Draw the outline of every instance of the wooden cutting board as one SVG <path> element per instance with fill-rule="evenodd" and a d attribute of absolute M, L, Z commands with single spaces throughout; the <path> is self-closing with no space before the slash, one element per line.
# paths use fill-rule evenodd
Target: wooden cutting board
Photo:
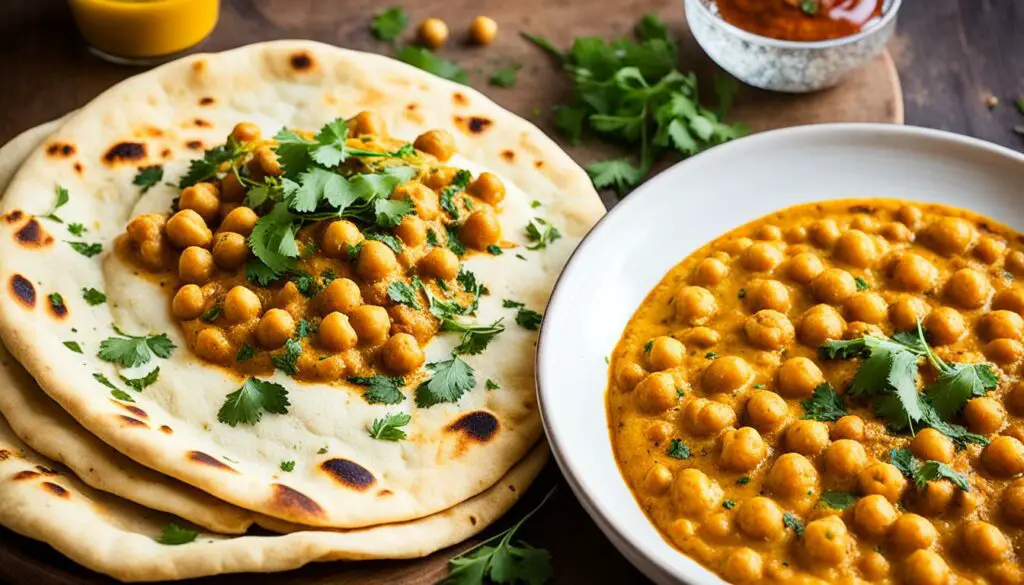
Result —
<path fill-rule="evenodd" d="M 550 106 L 567 101 L 571 88 L 567 79 L 550 58 L 518 36 L 519 30 L 545 36 L 566 47 L 575 36 L 593 35 L 607 37 L 629 35 L 633 24 L 644 12 L 655 12 L 664 17 L 680 41 L 681 68 L 696 70 L 706 91 L 716 67 L 701 51 L 687 29 L 678 0 L 530 0 L 500 1 L 464 0 L 421 0 L 407 3 L 412 26 L 430 15 L 447 20 L 453 36 L 441 54 L 470 71 L 471 84 L 505 107 L 535 123 L 555 137 L 550 118 Z M 0 121 L 0 144 L 21 131 L 74 110 L 111 85 L 140 71 L 103 62 L 88 54 L 73 26 L 64 3 L 50 2 L 48 17 L 29 19 L 20 44 L 11 47 L 5 59 L 8 103 L 19 104 Z M 307 38 L 389 55 L 394 47 L 372 38 L 367 25 L 382 5 L 378 0 L 223 0 L 221 23 L 199 50 L 218 51 L 258 41 L 285 38 Z M 889 54 L 882 54 L 835 89 L 809 95 L 774 94 L 744 87 L 737 97 L 731 119 L 744 122 L 754 131 L 825 122 L 903 123 L 903 105 L 898 76 Z M 484 536 L 495 533 L 529 510 L 551 486 L 562 484 L 559 492 L 530 523 L 523 534 L 532 544 L 552 551 L 558 584 L 637 583 L 646 582 L 611 546 L 575 500 L 552 463 L 518 506 Z M 416 561 L 318 564 L 284 574 L 246 576 L 243 581 L 256 585 L 428 585 L 444 578 L 448 559 L 471 547 L 479 538 Z M 52 549 L 0 528 L 0 581 L 18 585 L 94 585 L 113 581 L 73 565 Z M 487 14 L 500 24 L 498 41 L 486 48 L 467 47 L 464 42 L 466 27 L 476 14 Z M 491 71 L 513 62 L 524 63 L 516 87 L 505 89 L 486 85 Z M 606 145 L 588 144 L 566 149 L 581 164 L 622 152 Z M 194 581 L 221 585 L 243 579 L 229 576 Z M 617 200 L 615 194 L 605 193 L 601 197 L 610 208 Z"/>

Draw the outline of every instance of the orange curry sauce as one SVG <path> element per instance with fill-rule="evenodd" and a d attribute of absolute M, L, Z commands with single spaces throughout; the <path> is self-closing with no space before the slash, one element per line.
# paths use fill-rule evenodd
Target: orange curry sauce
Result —
<path fill-rule="evenodd" d="M 724 20 L 744 30 L 763 36 L 780 40 L 803 41 L 820 41 L 855 35 L 881 16 L 884 0 L 715 0 L 719 11 Z"/>

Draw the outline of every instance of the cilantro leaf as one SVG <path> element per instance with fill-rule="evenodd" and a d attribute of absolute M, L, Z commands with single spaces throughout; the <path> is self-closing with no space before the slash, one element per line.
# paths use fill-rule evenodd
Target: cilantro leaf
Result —
<path fill-rule="evenodd" d="M 275 367 L 281 370 L 290 376 L 294 376 L 297 372 L 297 361 L 303 351 L 301 342 L 296 339 L 289 339 L 285 344 L 283 352 L 271 358 Z"/>
<path fill-rule="evenodd" d="M 549 40 L 543 37 L 537 35 L 533 35 L 523 32 L 519 33 L 523 38 L 536 45 L 560 61 L 565 60 L 567 55 L 562 51 Z"/>
<path fill-rule="evenodd" d="M 269 286 L 279 279 L 280 275 L 265 264 L 259 260 L 250 260 L 246 266 L 246 276 L 249 281 L 264 286 Z"/>
<path fill-rule="evenodd" d="M 101 243 L 68 242 L 67 242 L 75 251 L 89 258 L 93 257 L 101 253 L 103 249 Z"/>
<path fill-rule="evenodd" d="M 407 45 L 400 48 L 396 55 L 396 59 L 435 75 L 467 86 L 469 82 L 467 73 L 459 66 L 436 55 L 424 47 Z"/>
<path fill-rule="evenodd" d="M 856 503 L 858 498 L 854 495 L 846 492 L 832 491 L 826 491 L 820 495 L 819 502 L 832 509 L 839 510 L 845 510 L 851 507 Z"/>
<path fill-rule="evenodd" d="M 57 198 L 54 206 L 51 212 L 41 217 L 59 223 L 63 223 L 62 219 L 56 215 L 56 211 L 65 205 L 69 200 L 69 193 L 66 188 L 58 184 L 55 187 L 55 191 Z"/>
<path fill-rule="evenodd" d="M 407 283 L 400 281 L 395 281 L 390 284 L 387 289 L 388 297 L 394 302 L 407 305 L 415 309 L 421 309 L 417 299 L 416 290 Z"/>
<path fill-rule="evenodd" d="M 987 391 L 995 389 L 998 385 L 998 378 L 994 372 L 988 364 L 952 364 L 943 362 L 939 375 L 933 384 L 926 388 L 925 393 L 930 403 L 940 417 L 944 419 L 950 419 L 960 411 L 970 398 L 986 395 Z"/>
<path fill-rule="evenodd" d="M 387 441 L 397 441 L 405 439 L 407 436 L 405 432 L 401 427 L 408 425 L 411 421 L 411 415 L 404 413 L 390 413 L 381 418 L 375 419 L 368 428 L 370 436 L 375 439 Z"/>
<path fill-rule="evenodd" d="M 392 377 L 380 375 L 375 375 L 368 377 L 349 377 L 348 381 L 354 384 L 365 386 L 364 399 L 371 404 L 396 404 L 401 402 L 405 397 L 401 390 L 405 383 L 404 377 Z"/>
<path fill-rule="evenodd" d="M 106 302 L 107 296 L 101 291 L 91 287 L 89 288 L 82 288 L 83 299 L 91 306 L 95 306 Z"/>
<path fill-rule="evenodd" d="M 287 390 L 280 384 L 252 377 L 246 380 L 240 389 L 227 395 L 225 402 L 218 412 L 218 421 L 233 427 L 239 424 L 254 425 L 261 420 L 263 411 L 276 414 L 286 414 L 290 405 Z"/>
<path fill-rule="evenodd" d="M 458 193 L 465 190 L 472 178 L 470 172 L 464 169 L 460 169 L 456 174 L 448 186 L 443 189 L 439 195 L 439 202 L 440 206 L 452 219 L 457 219 L 461 216 L 459 210 L 455 203 L 454 196 Z"/>
<path fill-rule="evenodd" d="M 164 173 L 162 166 L 158 165 L 151 165 L 138 168 L 138 172 L 133 180 L 133 184 L 142 187 L 141 193 L 145 193 L 151 188 L 157 184 L 163 179 Z"/>
<path fill-rule="evenodd" d="M 634 187 L 640 184 L 646 171 L 635 166 L 624 158 L 620 158 L 590 163 L 585 168 L 596 188 L 614 188 L 620 195 L 624 195 Z"/>
<path fill-rule="evenodd" d="M 239 144 L 229 137 L 224 145 L 205 151 L 203 158 L 192 160 L 186 173 L 179 179 L 178 188 L 183 189 L 215 176 L 223 163 L 239 159 L 246 152 Z"/>
<path fill-rule="evenodd" d="M 453 356 L 451 359 L 439 362 L 430 363 L 426 367 L 433 374 L 430 378 L 419 385 L 416 391 L 415 399 L 418 407 L 425 408 L 438 404 L 458 401 L 466 391 L 471 390 L 476 384 L 475 371 L 467 363 L 457 356 Z"/>
<path fill-rule="evenodd" d="M 109 337 L 101 342 L 98 356 L 105 361 L 117 363 L 127 368 L 136 367 L 148 363 L 154 355 L 165 359 L 175 347 L 173 343 L 166 334 L 147 336 L 132 336 L 125 334 L 115 327 L 116 331 L 124 337 Z"/>
<path fill-rule="evenodd" d="M 464 256 L 466 253 L 466 248 L 459 238 L 457 231 L 450 225 L 446 226 L 447 240 L 447 247 L 457 256 Z"/>
<path fill-rule="evenodd" d="M 82 354 L 84 353 L 79 343 L 74 341 L 66 341 L 62 344 L 70 350 L 76 353 Z"/>
<path fill-rule="evenodd" d="M 120 380 L 133 389 L 139 392 L 151 385 L 157 380 L 161 369 L 158 367 L 140 378 L 132 379 L 127 378 L 119 374 Z"/>
<path fill-rule="evenodd" d="M 69 233 L 80 238 L 84 232 L 88 230 L 80 223 L 70 223 L 67 227 Z"/>
<path fill-rule="evenodd" d="M 928 482 L 943 479 L 947 479 L 958 488 L 966 492 L 970 492 L 970 484 L 965 475 L 954 470 L 944 463 L 932 460 L 921 462 L 906 448 L 894 449 L 890 452 L 891 463 L 905 476 L 913 481 L 918 488 L 924 488 Z"/>
<path fill-rule="evenodd" d="M 543 316 L 541 313 L 525 308 L 519 308 L 516 314 L 515 320 L 517 324 L 528 330 L 535 331 L 539 329 L 542 321 Z"/>
<path fill-rule="evenodd" d="M 285 193 L 291 210 L 300 213 L 309 213 L 317 210 L 322 201 L 336 201 L 343 196 L 346 186 L 346 181 L 341 175 L 318 167 L 313 167 L 297 176 L 298 187 Z"/>
<path fill-rule="evenodd" d="M 676 459 L 688 459 L 691 455 L 690 448 L 680 439 L 672 439 L 666 453 L 670 457 Z"/>
<path fill-rule="evenodd" d="M 803 400 L 801 404 L 805 411 L 805 415 L 801 418 L 822 421 L 835 421 L 846 415 L 844 400 L 829 383 L 825 382 L 816 387 L 811 398 Z"/>
<path fill-rule="evenodd" d="M 382 242 L 390 248 L 397 254 L 401 254 L 403 247 L 401 240 L 392 234 L 383 232 L 372 232 L 363 232 L 366 239 L 374 240 Z"/>
<path fill-rule="evenodd" d="M 555 128 L 567 139 L 570 145 L 576 145 L 580 144 L 587 112 L 583 107 L 573 107 L 561 105 L 556 105 L 552 111 Z"/>
<path fill-rule="evenodd" d="M 783 516 L 784 526 L 792 530 L 793 530 L 797 537 L 798 538 L 802 538 L 805 528 L 803 523 L 800 519 L 790 512 L 785 512 Z"/>
<path fill-rule="evenodd" d="M 292 267 L 293 259 L 298 258 L 300 254 L 295 237 L 294 215 L 290 212 L 286 203 L 277 203 L 272 210 L 257 221 L 249 238 L 249 244 L 255 256 L 271 271 L 276 274 L 284 273 Z"/>
<path fill-rule="evenodd" d="M 296 464 L 295 460 L 286 460 L 280 462 L 280 469 L 284 472 L 293 472 Z"/>
<path fill-rule="evenodd" d="M 562 237 L 558 229 L 542 218 L 532 218 L 525 228 L 526 234 L 531 243 L 526 246 L 528 250 L 536 250 L 543 249 Z"/>
<path fill-rule="evenodd" d="M 856 291 L 861 291 L 868 290 L 872 287 L 868 284 L 866 280 L 861 277 L 855 277 Z"/>
<path fill-rule="evenodd" d="M 244 362 L 255 357 L 256 353 L 256 349 L 252 345 L 248 343 L 243 343 L 240 347 L 236 355 L 236 361 L 240 363 L 240 362 Z"/>
<path fill-rule="evenodd" d="M 454 348 L 454 352 L 459 354 L 474 355 L 482 353 L 490 342 L 505 330 L 503 319 L 499 319 L 490 325 L 486 326 L 463 324 L 452 319 L 443 319 L 441 329 L 446 331 L 463 333 L 460 344 Z"/>
<path fill-rule="evenodd" d="M 379 199 L 374 202 L 374 209 L 376 217 L 376 226 L 383 228 L 392 228 L 396 227 L 401 223 L 405 216 L 412 214 L 414 210 L 414 206 L 410 201 L 404 200 Z"/>
<path fill-rule="evenodd" d="M 513 62 L 507 66 L 494 71 L 489 78 L 490 85 L 505 88 L 510 88 L 515 86 L 519 72 L 523 66 L 521 62 Z"/>
<path fill-rule="evenodd" d="M 193 530 L 183 528 L 173 523 L 161 526 L 161 535 L 154 539 L 159 543 L 165 545 L 181 545 L 194 542 L 198 536 L 198 532 Z"/>
<path fill-rule="evenodd" d="M 399 6 L 395 6 L 382 11 L 373 18 L 371 25 L 371 30 L 376 38 L 383 41 L 391 41 L 400 36 L 408 24 L 408 17 L 403 8 Z"/>
<path fill-rule="evenodd" d="M 497 390 L 501 388 L 499 384 L 493 380 L 488 378 L 485 382 L 485 388 L 488 390 Z"/>

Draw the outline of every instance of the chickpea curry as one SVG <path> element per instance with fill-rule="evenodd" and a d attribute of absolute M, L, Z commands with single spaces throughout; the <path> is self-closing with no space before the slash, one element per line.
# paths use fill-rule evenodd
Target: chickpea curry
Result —
<path fill-rule="evenodd" d="M 440 130 L 427 131 L 410 144 L 388 136 L 379 115 L 365 111 L 351 119 L 332 122 L 317 133 L 284 129 L 272 139 L 262 139 L 257 125 L 239 122 L 225 143 L 191 164 L 171 214 L 144 214 L 131 220 L 117 245 L 119 254 L 152 278 L 171 283 L 170 313 L 181 323 L 189 347 L 198 357 L 246 376 L 266 375 L 278 369 L 300 380 L 330 383 L 341 380 L 365 385 L 377 377 L 418 375 L 425 360 L 424 348 L 441 329 L 465 335 L 456 353 L 479 353 L 502 325 L 475 326 L 457 319 L 472 314 L 485 287 L 461 266 L 461 258 L 472 253 L 497 254 L 516 244 L 502 241 L 497 215 L 506 191 L 500 177 L 484 171 L 474 178 L 469 171 L 444 164 L 455 154 L 452 135 Z M 386 399 L 369 397 L 371 401 L 394 402 L 400 395 Z"/>
<path fill-rule="evenodd" d="M 675 266 L 646 298 L 628 324 L 610 360 L 609 425 L 617 461 L 641 508 L 671 544 L 731 582 L 866 582 L 935 585 L 950 583 L 1024 584 L 1024 380 L 1024 237 L 1003 225 L 967 211 L 934 204 L 872 199 L 831 201 L 788 208 L 741 227 L 709 243 Z"/>
<path fill-rule="evenodd" d="M 724 20 L 744 30 L 770 38 L 794 41 L 820 41 L 852 36 L 875 23 L 882 15 L 884 0 L 716 0 L 715 5 Z"/>

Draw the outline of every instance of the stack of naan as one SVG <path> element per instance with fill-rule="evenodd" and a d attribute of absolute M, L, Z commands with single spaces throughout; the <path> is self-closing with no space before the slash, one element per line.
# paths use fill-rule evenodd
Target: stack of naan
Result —
<path fill-rule="evenodd" d="M 26 132 L 0 150 L 0 283 L 0 334 L 3 340 L 0 402 L 0 525 L 47 543 L 83 566 L 125 581 L 171 580 L 226 573 L 284 571 L 315 561 L 420 557 L 466 539 L 495 521 L 520 497 L 548 459 L 533 383 L 536 322 L 515 312 L 525 306 L 541 311 L 567 257 L 604 210 L 585 173 L 542 132 L 473 91 L 389 59 L 310 42 L 281 41 L 188 57 L 126 80 L 67 117 Z M 123 251 L 138 241 L 127 226 L 140 216 L 156 217 L 154 225 L 195 204 L 182 195 L 188 173 L 225 190 L 231 170 L 210 155 L 244 122 L 268 139 L 287 127 L 302 144 L 312 144 L 319 130 L 367 111 L 397 142 L 408 143 L 434 129 L 451 137 L 456 156 L 446 163 L 502 180 L 504 198 L 495 207 L 502 239 L 487 251 L 460 256 L 461 270 L 472 271 L 476 289 L 472 309 L 456 307 L 452 322 L 499 323 L 503 330 L 481 351 L 466 351 L 459 333 L 437 331 L 421 349 L 425 358 L 391 367 L 409 371 L 387 390 L 392 399 L 369 398 L 368 368 L 384 386 L 399 377 L 374 363 L 339 363 L 350 374 L 325 381 L 314 359 L 303 378 L 275 359 L 272 371 L 239 374 L 234 355 L 221 364 L 177 317 L 179 281 L 136 266 Z M 465 368 L 459 393 L 446 399 L 420 400 L 417 385 L 436 380 L 446 358 Z M 296 183 L 269 173 L 236 178 L 251 188 L 260 181 L 294 204 Z M 269 293 L 297 282 L 281 272 L 262 287 L 240 279 L 236 284 Z M 376 300 L 390 311 L 392 339 L 400 327 L 394 298 L 408 286 Z M 420 302 L 445 309 L 441 296 L 415 277 Z M 316 337 L 297 332 L 289 343 L 313 352 Z M 223 323 L 220 303 L 192 322 Z M 318 164 L 333 165 L 340 143 L 335 136 L 333 153 L 314 154 Z M 377 208 L 379 213 L 420 214 L 390 203 Z M 397 415 L 401 423 L 390 430 L 374 424 Z M 417 144 L 411 159 L 433 161 Z M 303 230 L 285 230 L 284 238 L 302 239 Z M 367 247 L 352 246 L 356 266 Z M 319 196 L 331 198 L 331 186 L 321 183 Z M 443 208 L 453 191 L 440 190 Z M 194 160 L 215 162 L 196 171 Z M 166 251 L 177 263 L 181 249 Z"/>

